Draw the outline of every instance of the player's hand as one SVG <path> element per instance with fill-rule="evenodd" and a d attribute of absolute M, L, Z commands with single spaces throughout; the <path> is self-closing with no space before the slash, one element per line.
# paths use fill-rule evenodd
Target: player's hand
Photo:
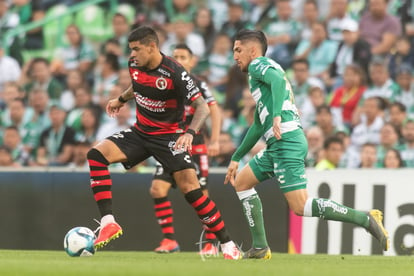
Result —
<path fill-rule="evenodd" d="M 124 105 L 124 103 L 120 102 L 117 97 L 116 99 L 113 99 L 109 100 L 106 106 L 106 111 L 108 115 L 112 118 L 117 116 L 119 113 L 120 108 Z"/>
<path fill-rule="evenodd" d="M 207 149 L 208 149 L 208 156 L 213 157 L 218 155 L 219 153 L 220 146 L 218 141 L 212 141 L 214 142 L 210 142 Z"/>
<path fill-rule="evenodd" d="M 229 165 L 227 171 L 227 175 L 226 173 L 224 184 L 226 184 L 230 182 L 231 185 L 234 186 L 235 180 L 236 175 L 238 170 L 239 162 L 233 161 L 231 161 Z"/>
<path fill-rule="evenodd" d="M 273 132 L 276 139 L 279 140 L 281 139 L 281 117 L 279 116 L 275 117 L 274 116 L 273 123 Z"/>
<path fill-rule="evenodd" d="M 192 149 L 193 135 L 192 135 L 188 133 L 185 133 L 179 137 L 176 142 L 174 148 L 174 150 L 183 149 L 183 151 L 191 151 Z"/>

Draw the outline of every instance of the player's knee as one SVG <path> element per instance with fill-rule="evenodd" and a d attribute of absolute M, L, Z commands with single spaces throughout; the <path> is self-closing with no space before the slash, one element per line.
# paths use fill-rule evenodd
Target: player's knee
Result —
<path fill-rule="evenodd" d="M 102 163 L 102 164 L 109 165 L 109 163 L 108 161 L 101 152 L 94 148 L 93 148 L 88 151 L 87 156 L 88 161 L 92 160 L 95 161 Z"/>
<path fill-rule="evenodd" d="M 150 188 L 150 194 L 152 198 L 159 198 L 164 197 L 163 193 L 162 192 L 160 188 L 159 190 L 159 187 L 155 185 L 152 185 Z"/>

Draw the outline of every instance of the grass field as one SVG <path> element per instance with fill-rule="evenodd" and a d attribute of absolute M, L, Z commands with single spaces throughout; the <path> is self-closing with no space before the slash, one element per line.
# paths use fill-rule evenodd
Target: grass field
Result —
<path fill-rule="evenodd" d="M 356 256 L 344 255 L 331 256 L 325 255 L 299 255 L 279 254 L 273 253 L 272 260 L 245 260 L 233 261 L 225 260 L 221 257 L 210 257 L 203 261 L 197 253 L 187 252 L 171 254 L 158 254 L 151 252 L 129 252 L 101 251 L 90 257 L 68 257 L 64 251 L 38 251 L 0 250 L 0 276 L 19 275 L 77 275 L 161 275 L 165 276 L 176 275 L 202 275 L 217 276 L 221 275 L 232 276 L 259 276 L 278 275 L 287 276 L 314 275 L 323 276 L 346 275 L 355 276 L 359 275 L 368 276 L 390 275 L 394 276 L 401 275 L 414 275 L 414 259 L 410 257 Z"/>

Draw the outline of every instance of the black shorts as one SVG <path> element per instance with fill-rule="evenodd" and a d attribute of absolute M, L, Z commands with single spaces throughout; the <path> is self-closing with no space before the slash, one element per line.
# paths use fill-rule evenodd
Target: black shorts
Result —
<path fill-rule="evenodd" d="M 194 144 L 193 142 L 192 149 L 192 159 L 193 159 L 200 186 L 202 190 L 207 189 L 209 164 L 208 161 L 207 148 L 205 144 L 203 139 L 199 140 L 198 134 L 194 140 L 202 144 Z M 153 179 L 157 179 L 165 181 L 171 184 L 173 188 L 176 188 L 176 183 L 173 178 L 171 173 L 164 169 L 161 163 L 156 163 L 156 170 Z"/>
<path fill-rule="evenodd" d="M 106 138 L 115 143 L 126 156 L 128 160 L 126 162 L 122 163 L 126 169 L 129 169 L 152 156 L 159 162 L 160 162 L 165 169 L 171 173 L 177 171 L 190 168 L 195 169 L 195 166 L 190 153 L 187 151 L 173 149 L 174 145 L 180 134 L 154 135 L 147 135 L 138 131 L 134 126 L 116 133 Z"/>

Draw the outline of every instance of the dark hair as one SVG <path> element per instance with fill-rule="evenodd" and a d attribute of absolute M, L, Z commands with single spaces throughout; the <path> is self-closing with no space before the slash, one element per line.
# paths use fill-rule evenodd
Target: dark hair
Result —
<path fill-rule="evenodd" d="M 319 106 L 316 109 L 316 114 L 318 114 L 324 111 L 329 112 L 327 113 L 332 114 L 330 106 L 326 105 L 327 104 L 323 104 Z"/>
<path fill-rule="evenodd" d="M 399 111 L 404 112 L 406 112 L 407 109 L 405 105 L 400 102 L 394 102 L 390 104 L 389 108 L 391 109 L 393 107 L 397 107 Z"/>
<path fill-rule="evenodd" d="M 303 58 L 298 58 L 300 59 L 294 59 L 292 63 L 292 69 L 294 65 L 297 64 L 305 64 L 309 70 L 309 61 L 307 59 Z"/>
<path fill-rule="evenodd" d="M 130 33 L 128 37 L 128 42 L 133 42 L 137 41 L 141 43 L 142 44 L 147 45 L 152 42 L 154 42 L 157 46 L 157 48 L 159 44 L 159 40 L 157 35 L 154 29 L 150 27 L 146 26 L 140 26 L 140 27 L 133 29 Z"/>
<path fill-rule="evenodd" d="M 109 64 L 114 71 L 118 72 L 120 70 L 120 66 L 118 58 L 115 54 L 110 53 L 106 53 L 105 56 L 105 63 Z"/>
<path fill-rule="evenodd" d="M 192 51 L 188 46 L 188 45 L 184 43 L 179 43 L 181 44 L 177 44 L 174 48 L 174 49 L 178 49 L 187 50 L 192 57 L 193 53 Z"/>
<path fill-rule="evenodd" d="M 326 151 L 332 144 L 340 144 L 343 148 L 343 143 L 342 139 L 338 138 L 340 137 L 333 136 L 328 137 L 324 142 L 323 147 Z"/>
<path fill-rule="evenodd" d="M 262 54 L 265 55 L 267 50 L 267 40 L 265 35 L 262 31 L 258 30 L 254 30 L 242 29 L 235 35 L 234 40 L 234 41 L 239 40 L 243 42 L 244 41 L 253 41 L 258 42 L 261 46 Z"/>
<path fill-rule="evenodd" d="M 403 159 L 402 158 L 400 151 L 394 148 L 392 148 L 387 150 L 384 156 L 383 165 L 385 169 L 385 162 L 386 158 L 385 158 L 388 152 L 394 152 L 396 156 L 397 160 L 398 158 L 399 165 L 398 167 L 400 168 L 405 167 L 405 163 Z"/>

